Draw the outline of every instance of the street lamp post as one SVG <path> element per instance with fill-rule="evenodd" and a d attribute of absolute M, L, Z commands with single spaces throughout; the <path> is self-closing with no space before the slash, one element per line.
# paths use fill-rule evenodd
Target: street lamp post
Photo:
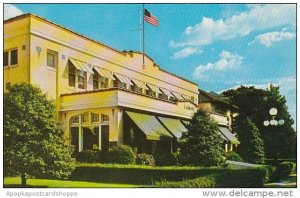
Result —
<path fill-rule="evenodd" d="M 284 120 L 282 119 L 276 120 L 275 117 L 276 116 L 278 112 L 276 108 L 271 108 L 269 111 L 270 116 L 271 114 L 272 119 L 270 120 L 266 120 L 263 122 L 264 126 L 268 126 L 271 125 L 273 126 L 282 125 L 284 124 Z"/>

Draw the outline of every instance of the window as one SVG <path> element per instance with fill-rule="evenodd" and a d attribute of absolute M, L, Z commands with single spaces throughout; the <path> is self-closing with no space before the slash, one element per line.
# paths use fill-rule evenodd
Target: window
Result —
<path fill-rule="evenodd" d="M 83 123 L 87 123 L 88 121 L 88 114 L 82 114 L 81 117 L 81 122 Z"/>
<path fill-rule="evenodd" d="M 10 66 L 18 64 L 18 49 L 11 49 L 13 50 L 5 51 L 3 54 L 3 65 L 6 66 Z"/>
<path fill-rule="evenodd" d="M 75 74 L 76 70 L 74 66 L 70 63 L 69 64 L 68 68 L 69 72 L 69 86 L 74 87 L 75 87 Z"/>
<path fill-rule="evenodd" d="M 47 52 L 47 66 L 51 67 L 56 68 L 57 60 L 57 53 L 49 50 Z"/>
<path fill-rule="evenodd" d="M 99 114 L 96 114 L 92 113 L 92 122 L 99 122 L 100 121 Z"/>
<path fill-rule="evenodd" d="M 78 88 L 85 89 L 85 75 L 86 73 L 84 71 L 80 70 L 78 70 Z"/>
<path fill-rule="evenodd" d="M 100 88 L 104 89 L 102 88 L 108 88 L 108 78 L 100 76 Z"/>
<path fill-rule="evenodd" d="M 195 102 L 194 96 L 191 96 L 191 101 L 194 102 Z"/>
<path fill-rule="evenodd" d="M 152 91 L 154 90 L 148 89 L 150 90 L 146 90 L 146 95 L 154 97 L 156 97 L 156 92 Z"/>
<path fill-rule="evenodd" d="M 160 93 L 158 96 L 158 98 L 166 100 L 168 100 L 168 96 L 164 93 Z"/>
<path fill-rule="evenodd" d="M 72 119 L 72 124 L 79 124 L 79 116 L 74 116 Z"/>
<path fill-rule="evenodd" d="M 99 75 L 96 73 L 94 73 L 93 76 L 93 90 L 95 90 L 99 89 Z"/>
<path fill-rule="evenodd" d="M 8 66 L 9 60 L 8 61 L 9 57 L 9 52 L 7 51 L 3 53 L 3 64 L 4 66 Z"/>
<path fill-rule="evenodd" d="M 109 116 L 104 114 L 101 114 L 101 122 L 109 122 Z"/>
<path fill-rule="evenodd" d="M 10 65 L 13 65 L 18 64 L 18 51 L 19 50 L 15 49 L 11 51 L 11 56 Z"/>

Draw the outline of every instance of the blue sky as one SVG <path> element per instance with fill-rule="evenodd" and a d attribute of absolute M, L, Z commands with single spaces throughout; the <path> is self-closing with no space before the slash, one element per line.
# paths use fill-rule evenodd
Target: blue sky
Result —
<path fill-rule="evenodd" d="M 296 114 L 296 4 L 184 4 L 146 4 L 145 6 L 159 21 L 159 26 L 155 27 L 149 24 L 145 24 L 145 52 L 162 68 L 198 83 L 199 87 L 204 90 L 217 92 L 242 85 L 254 85 L 259 88 L 266 88 L 271 83 L 281 86 L 281 93 L 286 96 L 290 113 L 295 120 Z M 133 50 L 140 51 L 140 32 L 136 30 L 140 27 L 140 13 L 142 8 L 142 4 L 14 4 L 4 5 L 4 19 L 23 13 L 33 13 L 108 45 L 119 50 Z"/>

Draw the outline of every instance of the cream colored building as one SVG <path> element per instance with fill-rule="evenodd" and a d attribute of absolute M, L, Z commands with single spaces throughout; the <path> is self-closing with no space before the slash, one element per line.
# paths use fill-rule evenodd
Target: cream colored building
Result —
<path fill-rule="evenodd" d="M 7 90 L 14 83 L 27 82 L 38 86 L 47 93 L 49 98 L 55 101 L 57 109 L 57 118 L 64 124 L 66 141 L 71 145 L 75 145 L 77 152 L 86 149 L 100 149 L 105 150 L 114 145 L 127 144 L 137 147 L 140 152 L 152 152 L 156 150 L 174 149 L 174 143 L 185 129 L 184 122 L 191 119 L 198 106 L 198 85 L 190 81 L 170 73 L 162 69 L 149 57 L 145 54 L 145 65 L 142 64 L 143 54 L 136 52 L 122 52 L 72 31 L 38 16 L 30 14 L 26 14 L 4 21 L 4 89 Z"/>

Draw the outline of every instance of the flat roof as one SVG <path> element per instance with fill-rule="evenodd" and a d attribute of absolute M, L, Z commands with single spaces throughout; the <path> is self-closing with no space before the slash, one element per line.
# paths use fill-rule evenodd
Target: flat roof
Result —
<path fill-rule="evenodd" d="M 4 24 L 6 24 L 28 17 L 33 17 L 39 20 L 41 20 L 47 23 L 55 26 L 62 29 L 67 31 L 82 38 L 90 41 L 96 44 L 100 45 L 116 52 L 125 56 L 127 54 L 132 52 L 134 53 L 143 54 L 143 52 L 131 51 L 120 51 L 100 42 L 86 36 L 77 32 L 76 32 L 58 24 L 48 20 L 38 15 L 30 13 L 26 13 L 15 17 L 4 20 Z M 159 70 L 163 72 L 167 73 L 176 77 L 180 79 L 198 86 L 198 84 L 196 83 L 179 76 L 173 73 L 172 73 L 160 68 L 155 62 L 153 59 L 146 54 L 144 54 L 144 55 L 148 57 L 156 66 L 158 66 Z"/>

